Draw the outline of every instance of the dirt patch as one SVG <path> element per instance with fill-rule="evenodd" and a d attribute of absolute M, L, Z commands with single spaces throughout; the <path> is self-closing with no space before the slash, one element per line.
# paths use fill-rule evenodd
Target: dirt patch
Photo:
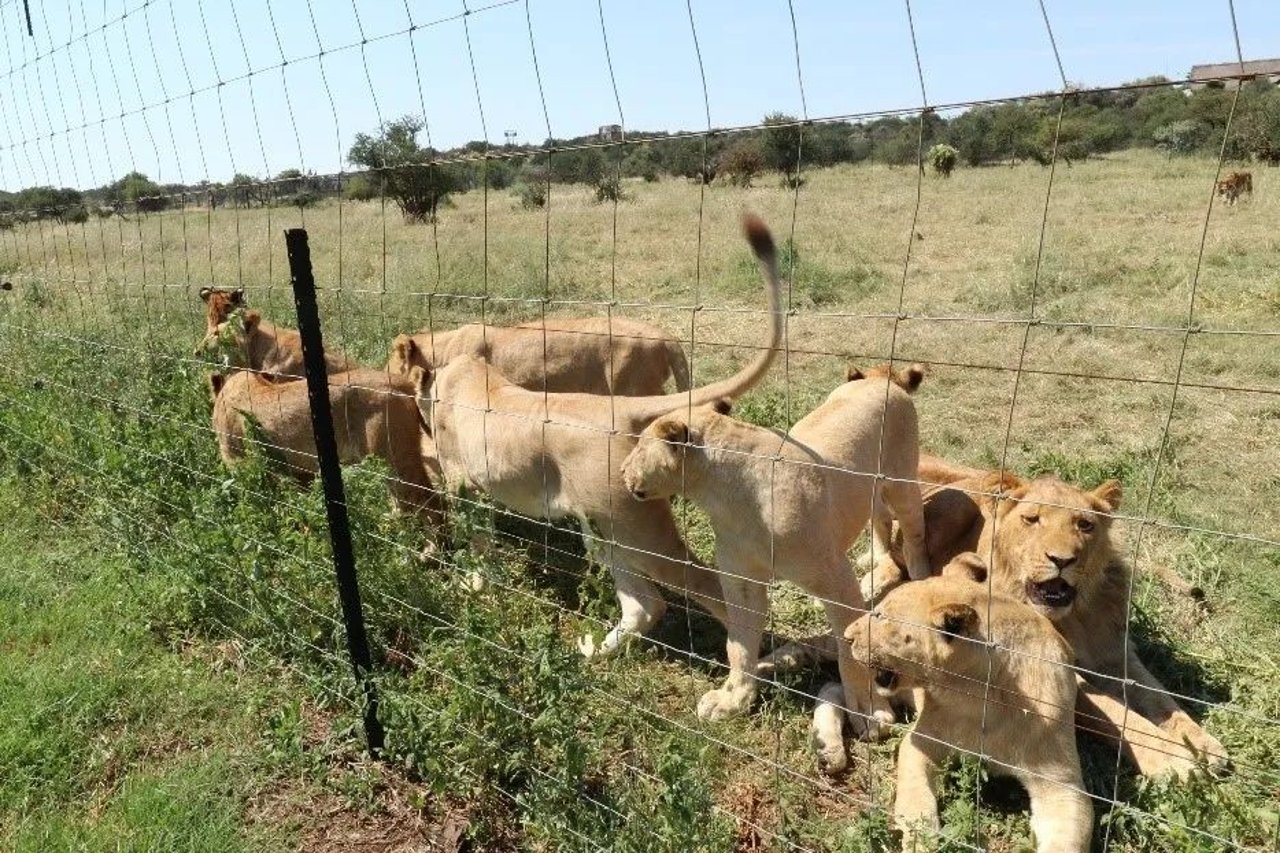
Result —
<path fill-rule="evenodd" d="M 738 782 L 728 787 L 722 798 L 722 807 L 737 822 L 737 831 L 733 850 L 737 853 L 754 853 L 771 849 L 770 840 L 775 837 L 774 830 L 778 821 L 776 804 L 762 788 L 752 782 Z"/>

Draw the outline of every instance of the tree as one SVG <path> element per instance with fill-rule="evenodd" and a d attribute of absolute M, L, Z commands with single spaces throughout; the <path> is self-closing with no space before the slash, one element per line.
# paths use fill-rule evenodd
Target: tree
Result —
<path fill-rule="evenodd" d="M 787 180 L 798 174 L 801 160 L 802 130 L 795 117 L 778 112 L 765 115 L 761 150 L 764 160 L 768 167 L 781 173 Z"/>
<path fill-rule="evenodd" d="M 435 221 L 439 207 L 451 194 L 464 188 L 460 175 L 447 165 L 431 162 L 436 152 L 419 146 L 416 137 L 425 125 L 419 117 L 407 115 L 399 119 L 384 123 L 376 135 L 358 134 L 348 154 L 348 160 L 353 164 L 377 173 L 382 179 L 386 194 L 395 201 L 405 219 L 412 222 Z"/>
<path fill-rule="evenodd" d="M 750 187 L 754 179 L 765 170 L 766 161 L 759 144 L 752 139 L 742 139 L 723 152 L 718 163 L 718 172 L 727 176 L 732 185 L 745 188 Z"/>
<path fill-rule="evenodd" d="M 118 210 L 133 209 L 139 212 L 157 212 L 168 207 L 168 198 L 164 197 L 161 188 L 142 173 L 134 171 L 101 189 L 102 202 Z"/>
<path fill-rule="evenodd" d="M 1199 122 L 1189 119 L 1183 119 L 1158 127 L 1152 135 L 1152 141 L 1157 149 L 1165 151 L 1171 155 L 1176 154 L 1189 155 L 1202 148 L 1208 137 L 1208 128 Z"/>

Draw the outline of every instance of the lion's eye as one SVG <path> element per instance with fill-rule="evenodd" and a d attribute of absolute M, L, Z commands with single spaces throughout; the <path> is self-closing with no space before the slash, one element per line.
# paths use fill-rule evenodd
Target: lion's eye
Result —
<path fill-rule="evenodd" d="M 1085 533 L 1088 533 L 1093 531 L 1095 527 L 1095 523 L 1091 520 L 1082 518 L 1082 519 L 1077 520 L 1076 525 L 1078 530 Z"/>
<path fill-rule="evenodd" d="M 1029 515 L 1023 515 L 1022 518 L 1023 522 L 1028 525 L 1036 525 L 1039 521 L 1039 516 L 1035 514 Z"/>

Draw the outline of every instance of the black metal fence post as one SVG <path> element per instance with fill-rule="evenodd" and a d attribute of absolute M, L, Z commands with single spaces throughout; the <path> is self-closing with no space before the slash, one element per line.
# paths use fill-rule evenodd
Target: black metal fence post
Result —
<path fill-rule="evenodd" d="M 371 661 L 355 564 L 345 493 L 334 432 L 326 366 L 307 233 L 304 228 L 286 229 L 285 236 L 296 310 L 304 357 L 304 365 L 319 469 L 323 484 L 336 579 L 346 632 L 349 652 L 355 675 L 365 694 L 364 727 L 370 752 L 376 754 L 383 748 L 384 733 L 377 714 L 378 704 L 376 690 L 370 677 Z"/>

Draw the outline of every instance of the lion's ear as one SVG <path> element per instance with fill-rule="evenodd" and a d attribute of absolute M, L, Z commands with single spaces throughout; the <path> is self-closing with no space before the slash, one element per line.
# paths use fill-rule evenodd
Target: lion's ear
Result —
<path fill-rule="evenodd" d="M 850 365 L 847 370 L 846 377 L 846 381 L 849 382 L 861 380 L 865 378 L 865 374 L 856 366 Z"/>
<path fill-rule="evenodd" d="M 660 420 L 655 425 L 654 430 L 656 437 L 663 441 L 674 444 L 689 444 L 690 433 L 688 424 L 674 419 Z"/>
<path fill-rule="evenodd" d="M 400 360 L 402 364 L 407 364 L 411 363 L 411 358 L 415 354 L 417 347 L 416 343 L 410 335 L 406 334 L 400 334 L 393 340 L 392 349 L 393 355 Z"/>
<path fill-rule="evenodd" d="M 998 518 L 1013 508 L 1014 504 L 1027 493 L 1028 484 L 1017 476 L 1007 472 L 993 472 L 984 477 L 979 486 L 980 494 L 974 496 L 976 501 L 990 508 L 994 505 L 994 511 Z"/>
<path fill-rule="evenodd" d="M 1092 492 L 1092 496 L 1098 501 L 1104 505 L 1106 512 L 1114 512 L 1120 508 L 1122 493 L 1122 486 L 1117 480 L 1108 480 L 1100 485 Z"/>
<path fill-rule="evenodd" d="M 408 372 L 408 377 L 410 382 L 419 396 L 425 395 L 431 383 L 433 374 L 431 370 L 418 365 L 413 365 Z"/>
<path fill-rule="evenodd" d="M 233 304 L 240 305 L 245 304 L 245 291 L 243 287 L 240 287 L 231 292 L 230 297 Z"/>
<path fill-rule="evenodd" d="M 208 384 L 212 398 L 216 400 L 224 386 L 226 381 L 226 376 L 221 373 L 215 372 L 208 375 Z"/>
<path fill-rule="evenodd" d="M 902 388 L 910 393 L 914 392 L 920 385 L 925 376 L 925 371 L 922 365 L 914 363 L 898 373 L 897 382 Z"/>
<path fill-rule="evenodd" d="M 943 569 L 941 575 L 948 577 L 954 577 L 979 583 L 984 583 L 987 579 L 987 566 L 981 557 L 973 552 L 965 552 L 954 557 Z"/>
<path fill-rule="evenodd" d="M 979 619 L 978 614 L 974 608 L 966 604 L 960 603 L 949 603 L 935 606 L 930 612 L 931 624 L 942 632 L 942 638 L 949 643 L 954 636 L 973 636 L 977 630 Z"/>
<path fill-rule="evenodd" d="M 242 324 L 245 332 L 252 332 L 257 328 L 261 321 L 261 314 L 257 311 L 246 311 L 242 318 Z"/>
<path fill-rule="evenodd" d="M 207 286 L 201 288 L 199 292 L 199 296 L 202 301 L 207 302 L 212 294 L 212 288 Z"/>

